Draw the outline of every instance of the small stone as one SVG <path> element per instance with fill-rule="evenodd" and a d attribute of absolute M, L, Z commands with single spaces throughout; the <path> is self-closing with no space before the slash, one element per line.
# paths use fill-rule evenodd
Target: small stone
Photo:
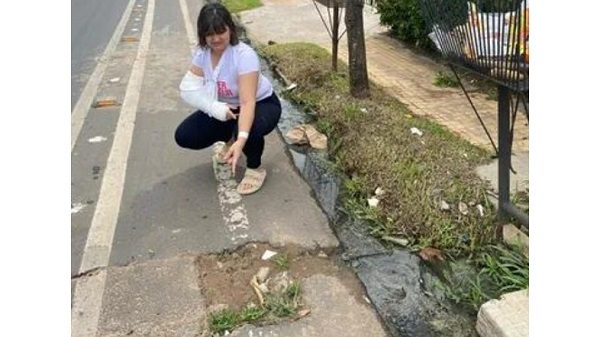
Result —
<path fill-rule="evenodd" d="M 450 205 L 449 207 L 448 203 L 443 200 L 440 203 L 440 209 L 443 211 L 449 211 L 450 209 Z"/>
<path fill-rule="evenodd" d="M 459 202 L 459 203 L 458 207 L 461 214 L 466 215 L 468 214 L 468 206 L 463 202 Z"/>
<path fill-rule="evenodd" d="M 277 255 L 277 252 L 272 251 L 268 250 L 266 250 L 263 254 L 261 258 L 263 260 L 268 260 L 274 256 Z"/>
<path fill-rule="evenodd" d="M 270 269 L 267 267 L 261 267 L 256 275 L 258 281 L 262 283 L 267 279 Z"/>
<path fill-rule="evenodd" d="M 377 196 L 381 196 L 385 194 L 385 189 L 384 191 L 381 187 L 377 187 L 377 189 L 375 191 L 375 195 Z"/>
<path fill-rule="evenodd" d="M 311 312 L 310 309 L 305 309 L 301 310 L 297 313 L 298 317 L 304 317 L 306 316 Z"/>

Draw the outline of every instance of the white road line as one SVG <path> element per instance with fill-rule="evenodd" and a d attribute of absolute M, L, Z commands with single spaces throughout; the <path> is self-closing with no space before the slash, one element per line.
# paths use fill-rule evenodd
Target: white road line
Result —
<path fill-rule="evenodd" d="M 122 35 L 128 20 L 131 14 L 135 0 L 130 0 L 112 37 L 108 44 L 95 69 L 87 83 L 71 114 L 71 150 L 72 152 L 76 142 L 94 98 L 96 96 L 98 88 L 106 70 L 108 62 L 114 51 L 118 42 Z"/>
<path fill-rule="evenodd" d="M 84 273 L 95 268 L 106 268 L 108 264 L 125 182 L 128 155 L 130 150 L 136 115 L 151 36 L 155 5 L 155 0 L 149 0 L 143 29 L 138 50 L 126 91 L 115 133 L 114 141 L 108 158 L 107 165 L 91 226 L 88 235 L 79 272 Z M 78 280 L 73 301 L 71 320 L 72 337 L 89 336 L 96 336 L 106 278 L 106 270 L 101 269 L 99 273 Z"/>

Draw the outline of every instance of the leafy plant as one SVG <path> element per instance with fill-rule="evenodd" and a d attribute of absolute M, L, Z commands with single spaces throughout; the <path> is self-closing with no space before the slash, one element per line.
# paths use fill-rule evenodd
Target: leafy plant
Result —
<path fill-rule="evenodd" d="M 278 267 L 283 270 L 289 270 L 290 266 L 290 260 L 287 254 L 280 254 L 274 260 Z"/>
<path fill-rule="evenodd" d="M 272 294 L 268 296 L 265 301 L 265 308 L 271 313 L 277 317 L 282 318 L 289 317 L 295 314 L 299 306 L 299 302 L 301 291 L 300 284 L 297 282 L 291 282 L 281 293 L 277 294 Z"/>
<path fill-rule="evenodd" d="M 454 74 L 449 74 L 445 72 L 439 71 L 438 71 L 435 78 L 434 85 L 441 87 L 459 87 L 459 83 Z"/>
<path fill-rule="evenodd" d="M 239 317 L 238 313 L 230 309 L 223 309 L 223 310 L 210 314 L 210 327 L 213 332 L 220 334 L 224 333 L 226 331 L 231 331 L 235 328 L 239 321 Z"/>
<path fill-rule="evenodd" d="M 254 306 L 248 306 L 241 311 L 239 315 L 240 317 L 240 321 L 247 322 L 252 322 L 260 319 L 264 317 L 268 312 L 263 308 L 258 307 Z"/>
<path fill-rule="evenodd" d="M 506 293 L 529 288 L 529 268 L 528 259 L 517 250 L 501 245 L 489 245 L 479 253 L 475 255 L 472 261 L 450 261 L 450 269 L 445 269 L 441 275 L 445 282 L 439 282 L 434 285 L 443 291 L 445 296 L 455 303 L 467 307 L 475 314 L 481 305 L 488 300 L 495 299 Z M 474 271 L 479 268 L 479 272 Z"/>

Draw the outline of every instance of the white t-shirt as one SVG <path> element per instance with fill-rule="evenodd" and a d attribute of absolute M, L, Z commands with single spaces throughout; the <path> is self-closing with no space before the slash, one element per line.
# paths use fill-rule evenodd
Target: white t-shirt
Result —
<path fill-rule="evenodd" d="M 273 87 L 269 80 L 261 73 L 261 68 L 259 59 L 257 53 L 248 45 L 240 41 L 236 46 L 229 45 L 222 55 L 218 65 L 213 69 L 211 62 L 210 49 L 206 48 L 198 48 L 192 60 L 192 64 L 201 68 L 204 74 L 205 81 L 213 78 L 213 71 L 220 66 L 217 78 L 218 100 L 235 106 L 239 106 L 238 76 L 255 71 L 259 72 L 256 100 L 259 101 L 272 95 L 273 91 Z"/>

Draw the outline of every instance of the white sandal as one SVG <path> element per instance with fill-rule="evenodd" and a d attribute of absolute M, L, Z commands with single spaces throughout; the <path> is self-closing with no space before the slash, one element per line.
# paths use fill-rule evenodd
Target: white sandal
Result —
<path fill-rule="evenodd" d="M 262 186 L 266 178 L 266 169 L 254 169 L 246 168 L 244 175 L 244 177 L 237 187 L 237 192 L 242 195 L 246 195 L 254 193 L 258 191 Z"/>

